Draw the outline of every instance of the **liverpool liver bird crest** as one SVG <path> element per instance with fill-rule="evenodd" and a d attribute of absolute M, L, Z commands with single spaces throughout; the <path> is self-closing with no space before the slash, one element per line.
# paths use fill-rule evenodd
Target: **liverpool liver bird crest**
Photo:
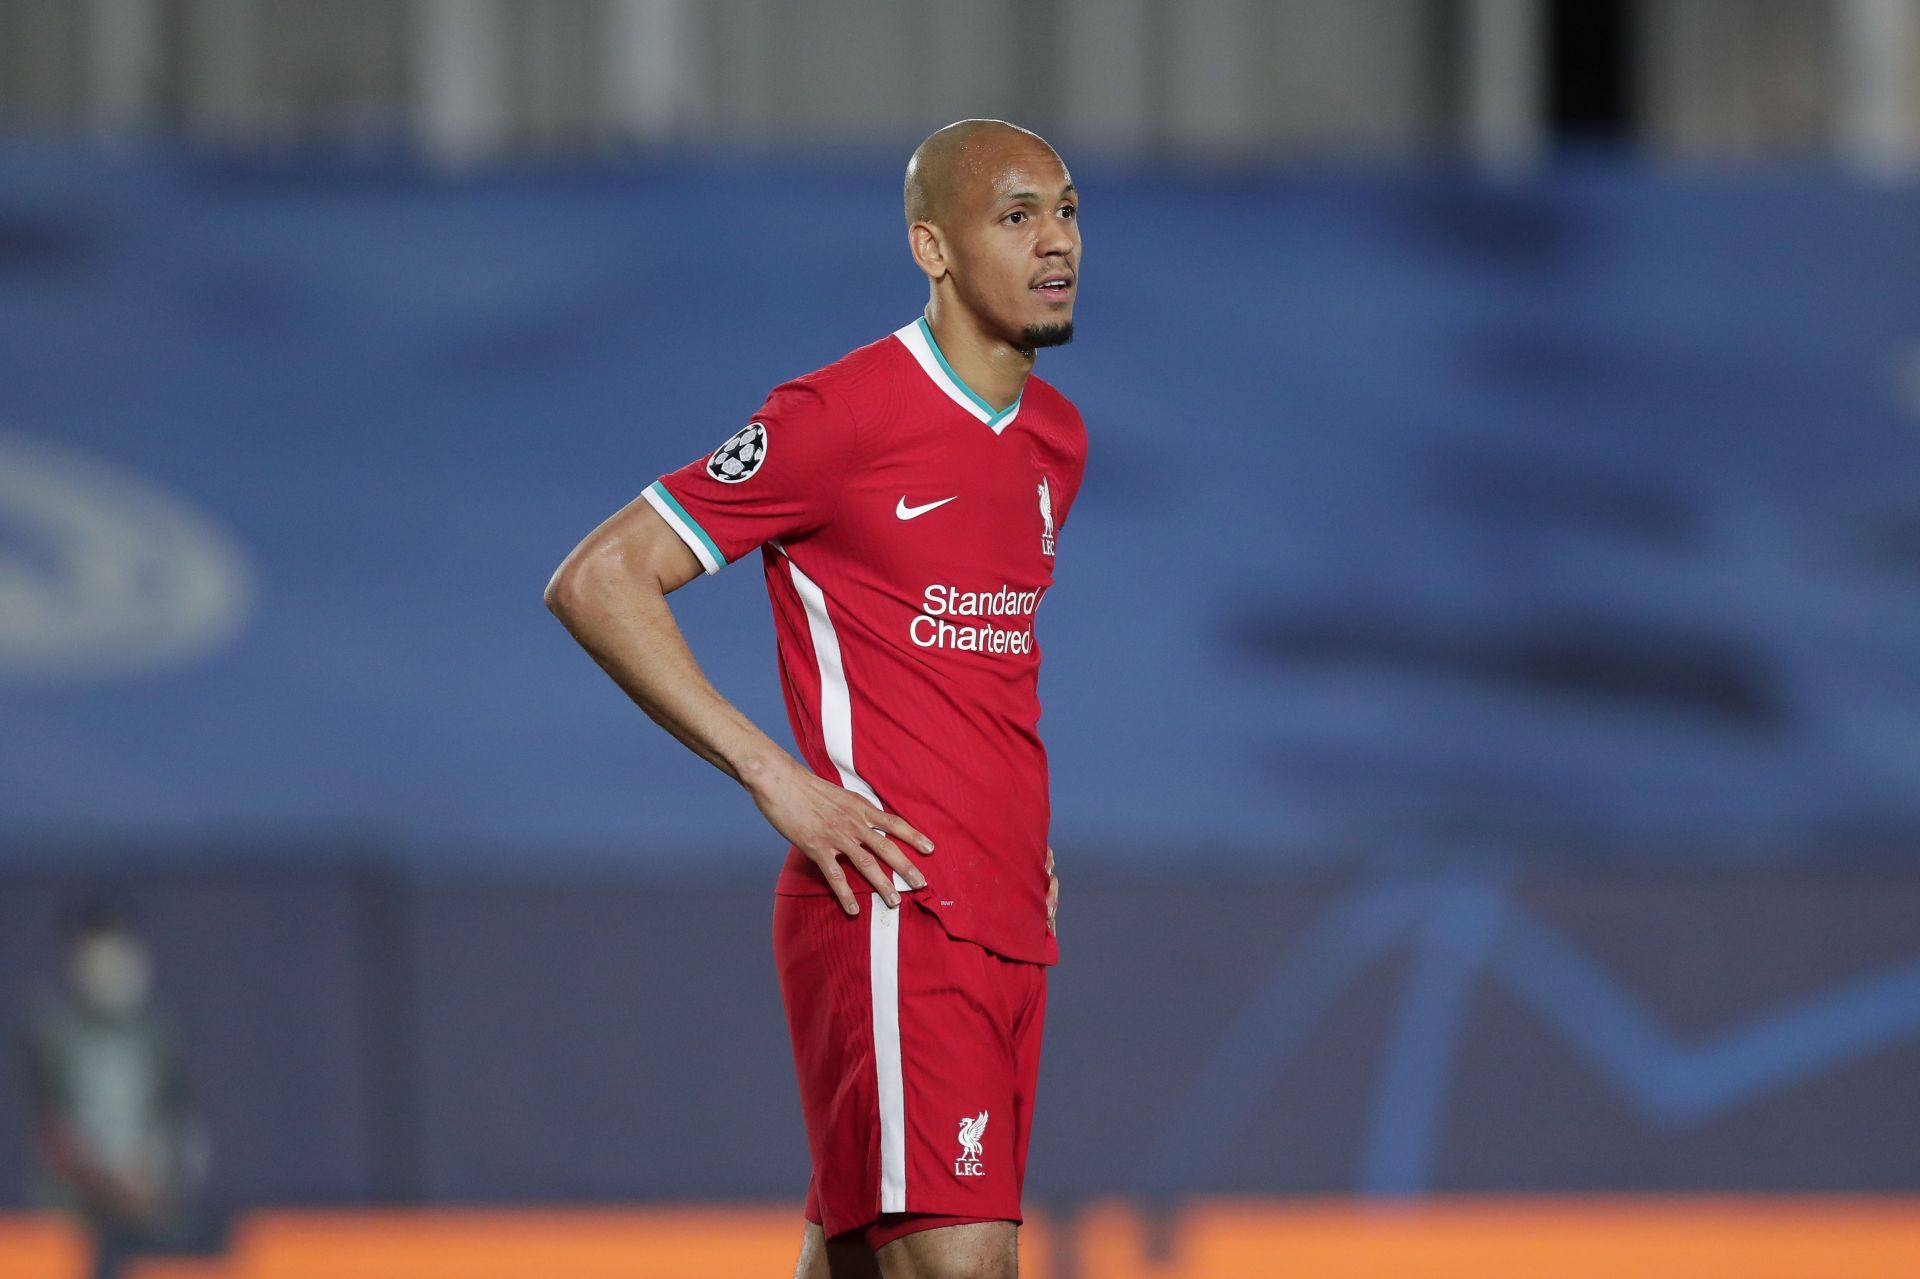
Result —
<path fill-rule="evenodd" d="M 965 1159 L 980 1159 L 982 1152 L 981 1138 L 988 1123 L 989 1115 L 984 1109 L 979 1115 L 971 1118 L 962 1118 L 959 1122 L 958 1138 L 963 1148 Z"/>

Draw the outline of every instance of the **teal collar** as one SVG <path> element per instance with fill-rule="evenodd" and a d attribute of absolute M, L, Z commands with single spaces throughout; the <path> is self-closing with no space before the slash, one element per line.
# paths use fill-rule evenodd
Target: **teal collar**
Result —
<path fill-rule="evenodd" d="M 908 348 L 929 378 L 953 401 L 984 423 L 998 435 L 1013 421 L 1021 406 L 1019 399 L 1004 409 L 996 410 L 956 374 L 940 349 L 924 314 L 913 323 L 895 331 L 894 336 Z"/>

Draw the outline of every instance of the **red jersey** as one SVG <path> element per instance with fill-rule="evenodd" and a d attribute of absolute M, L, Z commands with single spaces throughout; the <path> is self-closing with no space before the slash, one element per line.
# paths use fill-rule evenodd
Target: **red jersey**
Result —
<path fill-rule="evenodd" d="M 711 573 L 759 547 L 775 620 L 780 674 L 792 728 L 804 760 L 817 774 L 908 820 L 937 846 L 932 857 L 914 856 L 929 885 L 914 896 L 937 914 L 948 932 L 1012 959 L 1052 964 L 1057 948 L 1046 927 L 1044 866 L 1050 815 L 1047 758 L 1038 730 L 1036 611 L 1053 578 L 1057 539 L 1080 487 L 1087 443 L 1080 414 L 1062 394 L 1033 376 L 1016 403 L 997 412 L 952 372 L 923 318 L 825 368 L 776 388 L 750 423 L 713 453 L 663 477 L 643 494 Z M 791 847 L 776 891 L 815 895 L 830 891 L 813 861 Z M 860 875 L 848 873 L 854 889 L 872 891 Z"/>

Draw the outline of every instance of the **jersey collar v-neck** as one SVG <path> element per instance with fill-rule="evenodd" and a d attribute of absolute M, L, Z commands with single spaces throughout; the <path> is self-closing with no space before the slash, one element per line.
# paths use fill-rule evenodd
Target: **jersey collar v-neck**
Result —
<path fill-rule="evenodd" d="M 942 353 L 924 316 L 893 333 L 912 354 L 924 372 L 948 398 L 984 423 L 998 435 L 1013 421 L 1019 410 L 1021 401 L 1017 398 L 1010 406 L 997 411 L 958 377 Z"/>

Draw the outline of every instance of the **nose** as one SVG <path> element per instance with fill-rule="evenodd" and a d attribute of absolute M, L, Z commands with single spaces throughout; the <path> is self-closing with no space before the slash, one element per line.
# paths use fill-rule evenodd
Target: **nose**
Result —
<path fill-rule="evenodd" d="M 1075 246 L 1076 238 L 1073 225 L 1062 218 L 1049 218 L 1044 221 L 1042 233 L 1036 238 L 1035 246 L 1037 255 L 1042 257 L 1067 256 Z"/>

